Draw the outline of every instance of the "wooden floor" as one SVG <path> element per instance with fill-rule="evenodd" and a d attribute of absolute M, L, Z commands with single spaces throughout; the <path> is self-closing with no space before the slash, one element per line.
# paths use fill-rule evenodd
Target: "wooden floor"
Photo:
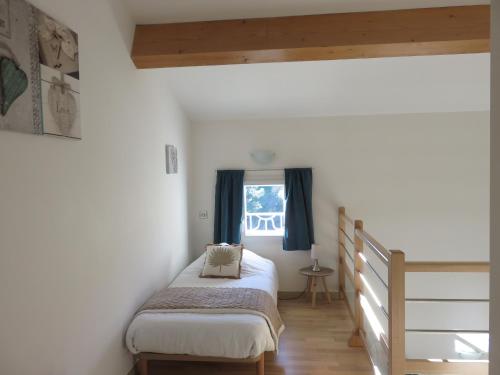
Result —
<path fill-rule="evenodd" d="M 335 301 L 330 305 L 325 304 L 320 299 L 316 309 L 312 310 L 310 302 L 303 299 L 290 301 L 280 301 L 279 308 L 286 327 L 280 341 L 280 352 L 275 360 L 266 360 L 265 369 L 265 375 L 276 375 L 280 374 L 295 375 L 373 375 L 368 357 L 363 349 L 350 348 L 347 344 L 352 328 L 352 322 L 343 301 Z M 219 375 L 255 375 L 255 365 L 243 364 L 184 363 L 151 361 L 150 366 L 150 375 L 169 375 L 173 374 L 192 375 L 214 374 Z"/>

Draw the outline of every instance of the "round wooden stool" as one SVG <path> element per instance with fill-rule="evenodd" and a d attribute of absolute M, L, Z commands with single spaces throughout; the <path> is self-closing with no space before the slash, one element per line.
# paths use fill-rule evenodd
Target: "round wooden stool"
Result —
<path fill-rule="evenodd" d="M 332 299 L 329 290 L 328 290 L 325 278 L 333 274 L 334 270 L 330 268 L 324 267 L 320 267 L 320 271 L 313 271 L 311 266 L 308 267 L 302 268 L 299 272 L 303 275 L 307 276 L 307 286 L 306 291 L 312 295 L 312 307 L 315 308 L 316 306 L 316 302 L 317 284 L 320 278 L 322 283 L 322 284 L 328 303 L 332 303 Z"/>

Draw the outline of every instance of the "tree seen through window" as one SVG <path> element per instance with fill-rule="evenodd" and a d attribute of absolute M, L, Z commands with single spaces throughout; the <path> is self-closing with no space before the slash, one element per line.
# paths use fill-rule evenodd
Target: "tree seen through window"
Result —
<path fill-rule="evenodd" d="M 284 227 L 284 185 L 245 185 L 245 231 L 247 236 L 279 236 L 283 235 Z"/>

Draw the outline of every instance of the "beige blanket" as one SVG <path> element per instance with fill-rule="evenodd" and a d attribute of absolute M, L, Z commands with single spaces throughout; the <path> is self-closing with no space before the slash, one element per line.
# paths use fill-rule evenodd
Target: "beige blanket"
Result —
<path fill-rule="evenodd" d="M 266 321 L 270 330 L 277 349 L 279 336 L 284 329 L 284 325 L 273 299 L 268 293 L 260 289 L 244 288 L 224 288 L 202 287 L 167 287 L 157 293 L 146 302 L 139 310 L 138 314 L 146 312 L 192 312 L 210 314 L 218 314 L 223 313 L 236 314 L 253 314 L 263 317 Z"/>

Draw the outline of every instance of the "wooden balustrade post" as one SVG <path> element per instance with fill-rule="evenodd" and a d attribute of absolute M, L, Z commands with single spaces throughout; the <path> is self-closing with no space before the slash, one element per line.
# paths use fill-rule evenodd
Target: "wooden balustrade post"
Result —
<path fill-rule="evenodd" d="M 406 363 L 405 342 L 405 254 L 401 251 L 391 251 L 389 263 L 388 283 L 389 291 L 389 375 L 404 375 Z"/>
<path fill-rule="evenodd" d="M 338 273 L 339 281 L 338 279 L 339 287 L 339 298 L 342 299 L 344 298 L 345 288 L 345 275 L 344 271 L 345 253 L 344 246 L 345 248 L 345 236 L 344 234 L 346 226 L 345 225 L 345 211 L 346 213 L 345 207 L 340 207 L 338 213 L 338 250 L 339 254 L 338 261 Z"/>
<path fill-rule="evenodd" d="M 363 340 L 361 336 L 361 332 L 363 327 L 363 313 L 361 303 L 361 295 L 363 290 L 362 281 L 360 276 L 363 270 L 363 262 L 360 255 L 363 251 L 363 240 L 358 236 L 357 232 L 358 230 L 363 231 L 363 222 L 360 220 L 355 220 L 354 226 L 355 226 L 354 242 L 355 252 L 355 269 L 354 276 L 356 295 L 354 319 L 355 327 L 349 341 L 349 346 L 354 347 L 363 347 Z"/>

